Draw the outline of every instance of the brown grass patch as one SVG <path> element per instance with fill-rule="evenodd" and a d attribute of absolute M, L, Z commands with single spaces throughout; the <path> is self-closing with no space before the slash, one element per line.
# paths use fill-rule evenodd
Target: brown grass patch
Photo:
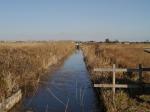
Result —
<path fill-rule="evenodd" d="M 50 66 L 57 63 L 66 56 L 70 53 L 71 53 L 74 48 L 74 46 L 72 42 L 63 42 L 59 41 L 61 42 L 46 42 L 22 43 L 0 43 L 0 98 L 9 96 L 13 90 L 18 88 L 18 86 L 20 87 L 23 82 L 25 78 L 30 79 L 36 79 Z"/>

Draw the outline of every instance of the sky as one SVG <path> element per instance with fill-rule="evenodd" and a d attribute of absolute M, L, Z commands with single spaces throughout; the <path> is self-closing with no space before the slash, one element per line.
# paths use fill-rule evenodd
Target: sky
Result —
<path fill-rule="evenodd" d="M 150 0 L 0 0 L 0 40 L 81 40 L 88 41 L 86 40 L 102 41 L 109 37 L 110 40 L 133 41 L 141 41 L 150 40 Z"/>

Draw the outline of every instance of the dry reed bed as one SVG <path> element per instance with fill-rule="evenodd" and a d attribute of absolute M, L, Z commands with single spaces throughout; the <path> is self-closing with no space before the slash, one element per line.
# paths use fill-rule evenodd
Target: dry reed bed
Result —
<path fill-rule="evenodd" d="M 59 61 L 64 58 L 71 53 L 74 48 L 74 46 L 72 42 L 63 42 L 59 41 L 61 42 L 45 42 L 23 43 L 0 43 L 0 102 L 2 98 L 6 98 L 8 96 L 19 87 L 23 85 L 24 81 L 24 80 L 28 79 L 33 80 L 37 79 L 49 66 L 55 64 Z"/>
<path fill-rule="evenodd" d="M 142 64 L 145 67 L 150 67 L 150 54 L 143 52 L 143 48 L 150 47 L 150 45 L 146 44 L 133 44 L 129 45 L 119 44 L 83 44 L 82 47 L 84 53 L 85 59 L 85 61 L 89 70 L 91 74 L 91 80 L 95 83 L 99 83 L 97 82 L 104 83 L 112 83 L 112 74 L 108 72 L 109 73 L 96 73 L 92 70 L 96 67 L 112 67 L 112 64 L 115 63 L 117 67 L 122 68 L 128 68 L 132 67 L 134 68 L 138 67 L 138 64 Z M 150 109 L 150 94 L 146 95 L 144 94 L 136 95 L 134 96 L 135 91 L 130 91 L 133 94 L 129 94 L 129 91 L 118 90 L 115 98 L 115 105 L 113 105 L 111 89 L 101 89 L 101 94 L 100 99 L 102 99 L 106 108 L 107 112 L 137 112 L 141 111 L 144 112 L 148 112 Z M 134 82 L 138 81 L 138 78 L 136 73 L 132 74 L 130 74 L 129 78 L 126 73 L 122 74 L 123 73 L 118 73 L 116 76 L 118 81 L 123 81 L 127 78 Z M 143 81 L 149 83 L 150 83 L 150 74 L 148 73 L 144 73 L 143 77 Z M 140 99 L 141 102 L 140 102 L 136 99 Z M 137 98 L 132 98 L 135 97 Z"/>

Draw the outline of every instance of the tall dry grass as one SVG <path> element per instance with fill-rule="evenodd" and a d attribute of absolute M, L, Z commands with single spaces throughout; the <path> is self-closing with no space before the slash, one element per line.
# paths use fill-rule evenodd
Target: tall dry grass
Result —
<path fill-rule="evenodd" d="M 36 79 L 50 66 L 57 63 L 62 59 L 64 58 L 72 52 L 74 48 L 74 46 L 72 42 L 67 42 L 60 41 L 56 42 L 44 42 L 24 43 L 0 43 L 0 99 L 4 98 L 8 96 L 16 89 L 21 86 L 25 79 Z"/>
<path fill-rule="evenodd" d="M 150 67 L 150 54 L 144 52 L 144 48 L 150 47 L 150 45 L 148 44 L 133 44 L 129 45 L 121 44 L 84 44 L 82 47 L 84 53 L 85 59 L 85 61 L 89 70 L 91 74 L 91 80 L 95 83 L 112 83 L 112 74 L 109 72 L 103 72 L 99 73 L 93 72 L 93 69 L 97 67 L 112 67 L 112 64 L 115 63 L 117 67 L 122 68 L 134 68 L 138 67 L 138 64 L 142 64 L 145 67 Z M 150 110 L 150 106 L 148 98 L 150 99 L 150 95 L 145 95 L 144 93 L 139 95 L 134 94 L 135 92 L 131 90 L 130 89 L 131 95 L 128 91 L 118 90 L 117 90 L 115 102 L 115 106 L 113 103 L 112 98 L 112 93 L 110 89 L 98 89 L 101 93 L 100 100 L 101 98 L 104 102 L 104 106 L 105 105 L 108 112 L 132 112 L 141 111 L 141 110 L 145 112 Z M 128 83 L 129 81 L 126 79 L 130 79 L 130 82 L 138 82 L 138 78 L 136 73 L 132 74 L 128 77 L 128 74 L 124 73 L 118 73 L 117 75 L 116 73 L 117 83 L 121 81 L 122 82 Z M 144 73 L 143 76 L 143 81 L 147 83 L 150 83 L 150 74 L 148 73 Z M 134 76 L 135 77 L 130 77 L 130 76 Z M 138 101 L 141 100 L 141 102 Z"/>

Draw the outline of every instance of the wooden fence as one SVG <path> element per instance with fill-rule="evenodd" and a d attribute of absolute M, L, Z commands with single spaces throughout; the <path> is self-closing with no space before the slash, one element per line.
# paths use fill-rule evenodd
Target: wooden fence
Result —
<path fill-rule="evenodd" d="M 131 69 L 133 68 L 116 68 L 115 64 L 114 63 L 112 68 L 95 68 L 94 71 L 97 72 L 113 72 L 113 79 L 112 84 L 94 84 L 94 87 L 107 88 L 112 88 L 113 92 L 113 98 L 114 100 L 115 93 L 115 89 L 118 88 L 135 88 L 146 87 L 150 87 L 150 85 L 148 84 L 142 84 L 142 72 L 145 71 L 150 71 L 150 68 L 143 68 L 141 64 L 139 64 L 139 67 L 134 69 L 135 68 Z M 138 72 L 139 76 L 139 84 L 133 84 L 135 85 L 131 84 L 116 84 L 116 72 Z"/>

